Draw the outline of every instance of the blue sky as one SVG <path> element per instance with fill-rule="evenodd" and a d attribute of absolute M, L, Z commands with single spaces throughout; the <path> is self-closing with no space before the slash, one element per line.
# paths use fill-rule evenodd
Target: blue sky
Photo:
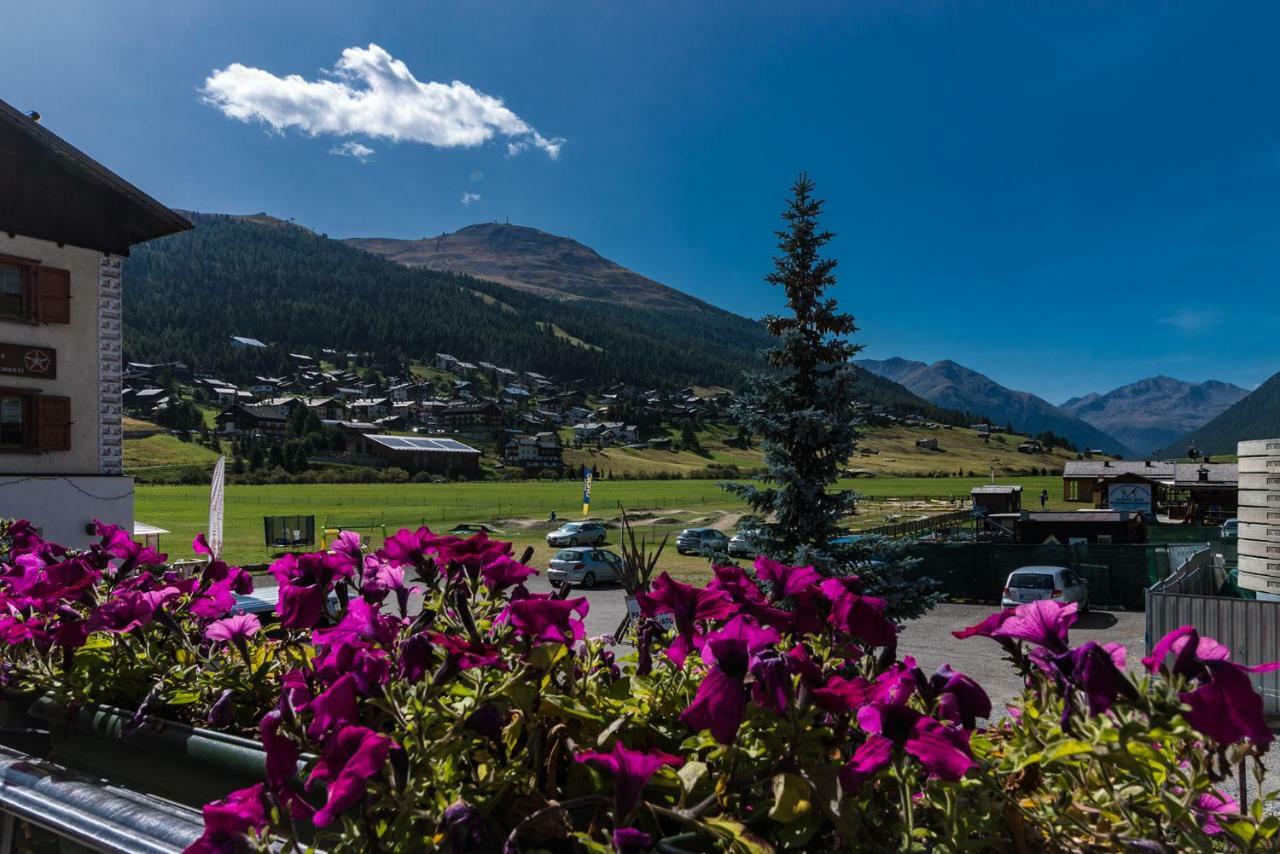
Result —
<path fill-rule="evenodd" d="M 464 2 L 30 2 L 9 0 L 0 63 L 0 97 L 22 109 L 39 109 L 49 127 L 168 204 L 206 211 L 270 211 L 334 236 L 424 236 L 495 218 L 569 235 L 639 272 L 753 317 L 778 307 L 778 295 L 763 282 L 782 199 L 796 172 L 807 170 L 826 199 L 841 280 L 836 296 L 858 319 L 866 356 L 955 360 L 1054 401 L 1161 373 L 1191 380 L 1218 378 L 1252 387 L 1280 369 L 1280 238 L 1279 5 L 1264 3 L 940 2 L 782 3 Z M 405 114 L 424 90 L 430 102 L 421 113 Z M 279 129 L 235 116 L 270 116 Z"/>

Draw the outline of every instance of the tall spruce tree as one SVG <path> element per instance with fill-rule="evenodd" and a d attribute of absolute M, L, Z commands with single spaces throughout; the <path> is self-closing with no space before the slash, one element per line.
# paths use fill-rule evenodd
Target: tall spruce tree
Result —
<path fill-rule="evenodd" d="M 840 312 L 827 291 L 835 282 L 836 259 L 822 256 L 822 249 L 834 235 L 820 228 L 819 219 L 824 202 L 814 197 L 814 183 L 803 173 L 795 182 L 783 218 L 786 226 L 777 232 L 779 253 L 767 281 L 783 289 L 790 314 L 767 316 L 764 323 L 777 342 L 764 353 L 774 372 L 754 375 L 736 407 L 736 416 L 744 430 L 760 438 L 765 464 L 763 483 L 729 485 L 761 516 L 772 520 L 764 533 L 766 551 L 780 556 L 792 554 L 803 547 L 822 550 L 842 532 L 838 524 L 854 509 L 855 494 L 831 489 L 855 448 L 857 433 L 855 380 L 857 371 L 848 361 L 862 348 L 848 339 L 857 330 L 852 315 Z"/>
<path fill-rule="evenodd" d="M 773 371 L 750 376 L 747 388 L 734 406 L 740 430 L 759 439 L 764 452 L 765 471 L 757 483 L 723 485 L 744 499 L 764 522 L 756 539 L 761 552 L 781 560 L 812 564 L 830 575 L 858 574 L 869 593 L 884 598 L 889 615 L 899 620 L 919 616 L 937 600 L 935 583 L 910 572 L 919 561 L 911 555 L 912 543 L 874 536 L 833 541 L 845 533 L 840 524 L 855 510 L 856 494 L 834 489 L 841 471 L 856 448 L 858 422 L 856 416 L 858 370 L 849 361 L 862 348 L 848 339 L 857 330 L 852 315 L 840 312 L 827 291 L 835 282 L 836 261 L 821 254 L 833 235 L 819 226 L 823 202 L 813 197 L 814 183 L 803 173 L 795 183 L 783 217 L 786 226 L 777 232 L 779 252 L 767 281 L 783 288 L 790 314 L 766 317 L 765 324 L 777 342 L 764 353 Z"/>

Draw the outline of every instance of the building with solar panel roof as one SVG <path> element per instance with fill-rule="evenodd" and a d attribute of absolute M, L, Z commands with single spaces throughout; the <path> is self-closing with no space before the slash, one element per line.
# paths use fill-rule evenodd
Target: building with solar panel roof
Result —
<path fill-rule="evenodd" d="M 435 475 L 479 477 L 481 451 L 450 438 L 369 434 L 360 438 L 362 453 L 369 457 L 386 461 L 390 464 L 413 472 L 424 471 Z"/>

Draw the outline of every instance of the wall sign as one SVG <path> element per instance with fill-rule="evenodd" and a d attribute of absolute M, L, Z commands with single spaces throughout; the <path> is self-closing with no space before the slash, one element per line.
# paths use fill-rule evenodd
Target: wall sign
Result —
<path fill-rule="evenodd" d="M 52 348 L 34 346 L 0 343 L 0 375 L 52 379 L 56 379 L 56 351 Z"/>

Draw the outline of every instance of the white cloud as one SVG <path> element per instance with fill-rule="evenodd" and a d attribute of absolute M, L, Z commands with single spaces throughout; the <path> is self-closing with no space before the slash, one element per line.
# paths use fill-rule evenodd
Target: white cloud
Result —
<path fill-rule="evenodd" d="M 1184 335 L 1195 336 L 1209 332 L 1218 326 L 1222 320 L 1221 312 L 1214 310 L 1193 311 L 1184 309 L 1158 319 L 1160 324 L 1172 327 Z"/>
<path fill-rule="evenodd" d="M 464 206 L 468 206 L 481 200 L 481 194 L 470 192 L 464 192 L 461 197 L 461 201 Z"/>
<path fill-rule="evenodd" d="M 505 106 L 501 99 L 483 93 L 458 80 L 451 83 L 419 82 L 405 64 L 374 43 L 365 48 L 353 47 L 344 50 L 328 79 L 307 80 L 297 74 L 281 77 L 264 70 L 234 63 L 209 75 L 201 91 L 205 101 L 230 117 L 244 122 L 261 121 L 279 133 L 292 127 L 310 135 L 363 136 L 421 143 L 441 148 L 474 147 L 500 136 L 507 138 L 509 155 L 533 146 L 558 159 L 564 139 L 544 136 Z"/>
<path fill-rule="evenodd" d="M 369 158 L 375 153 L 374 149 L 355 141 L 346 141 L 329 149 L 329 153 L 334 155 L 354 157 L 361 162 L 368 162 Z"/>

